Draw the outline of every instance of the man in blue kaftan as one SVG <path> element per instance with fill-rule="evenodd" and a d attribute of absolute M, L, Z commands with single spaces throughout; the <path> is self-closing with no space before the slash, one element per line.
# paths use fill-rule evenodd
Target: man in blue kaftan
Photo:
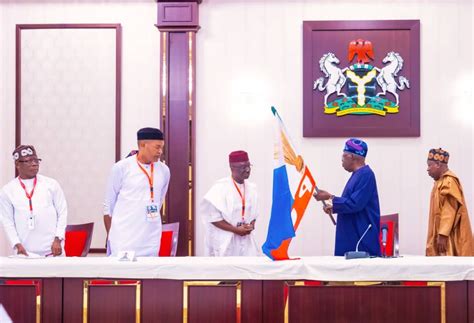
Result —
<path fill-rule="evenodd" d="M 352 174 L 344 189 L 341 197 L 337 197 L 325 191 L 321 190 L 314 194 L 315 200 L 332 200 L 332 206 L 328 203 L 324 210 L 327 213 L 331 212 L 338 214 L 336 227 L 335 256 L 344 256 L 345 252 L 355 250 L 357 243 L 371 223 L 371 226 L 364 238 L 360 241 L 359 251 L 366 251 L 372 256 L 380 256 L 379 229 L 380 231 L 380 208 L 375 175 L 369 166 L 365 164 L 365 158 L 367 154 L 368 148 L 366 143 L 359 139 L 351 138 L 346 142 L 342 157 L 342 165 L 344 169 Z"/>

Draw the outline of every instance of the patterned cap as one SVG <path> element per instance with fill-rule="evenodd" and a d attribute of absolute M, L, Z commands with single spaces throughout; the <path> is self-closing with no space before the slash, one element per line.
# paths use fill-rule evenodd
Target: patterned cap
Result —
<path fill-rule="evenodd" d="M 436 161 L 441 162 L 447 164 L 449 159 L 449 153 L 441 148 L 437 149 L 430 149 L 427 160 L 428 159 L 430 161 Z"/>
<path fill-rule="evenodd" d="M 346 141 L 345 146 L 343 151 L 346 152 L 352 153 L 363 157 L 366 157 L 368 151 L 368 147 L 366 143 L 362 140 L 355 138 L 351 138 Z"/>
<path fill-rule="evenodd" d="M 30 145 L 21 145 L 17 147 L 16 147 L 14 151 L 12 152 L 12 156 L 15 161 L 21 158 L 22 157 L 32 156 L 36 156 L 37 154 L 35 149 L 34 146 Z"/>

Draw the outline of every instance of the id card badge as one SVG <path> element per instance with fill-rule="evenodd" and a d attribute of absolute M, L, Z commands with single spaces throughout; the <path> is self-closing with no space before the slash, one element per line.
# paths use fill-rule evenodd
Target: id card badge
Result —
<path fill-rule="evenodd" d="M 157 204 L 151 204 L 146 206 L 146 218 L 147 222 L 156 222 L 160 220 L 160 215 L 159 210 Z"/>
<path fill-rule="evenodd" d="M 34 214 L 30 214 L 28 217 L 28 229 L 30 230 L 34 230 L 35 228 L 35 218 Z"/>

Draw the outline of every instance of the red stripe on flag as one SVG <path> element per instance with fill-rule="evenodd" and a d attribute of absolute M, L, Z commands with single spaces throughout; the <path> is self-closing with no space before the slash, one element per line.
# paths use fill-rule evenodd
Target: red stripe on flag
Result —
<path fill-rule="evenodd" d="M 294 226 L 295 231 L 296 231 L 303 217 L 307 207 L 310 201 L 316 185 L 315 181 L 312 176 L 308 168 L 305 165 L 304 173 L 302 178 L 299 183 L 298 188 L 294 197 L 293 210 L 295 210 L 297 217 Z"/>

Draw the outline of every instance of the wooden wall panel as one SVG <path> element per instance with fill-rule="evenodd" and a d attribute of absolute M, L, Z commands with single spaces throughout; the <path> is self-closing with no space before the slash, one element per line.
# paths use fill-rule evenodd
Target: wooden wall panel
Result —
<path fill-rule="evenodd" d="M 74 323 L 83 323 L 82 317 L 83 309 L 83 279 L 79 278 L 67 278 L 63 280 L 63 293 L 64 297 L 63 302 L 63 322 Z"/>
<path fill-rule="evenodd" d="M 183 323 L 183 309 L 182 305 L 183 299 L 183 285 L 182 281 L 168 280 L 154 280 L 148 279 L 143 281 L 142 314 L 142 322 L 157 323 L 161 322 L 174 323 Z"/>
<path fill-rule="evenodd" d="M 136 321 L 136 286 L 116 286 L 112 285 L 108 286 L 89 286 L 89 295 L 88 314 L 89 318 L 88 322 L 93 323 L 113 322 L 116 323 L 128 323 Z"/>
<path fill-rule="evenodd" d="M 466 283 L 468 284 L 467 298 L 468 320 L 468 322 L 474 322 L 474 281 L 470 281 Z"/>
<path fill-rule="evenodd" d="M 43 279 L 42 294 L 42 322 L 54 323 L 58 323 L 62 322 L 63 298 L 63 278 L 50 278 L 48 279 Z"/>
<path fill-rule="evenodd" d="M 242 323 L 257 323 L 262 322 L 263 318 L 263 309 L 262 305 L 263 285 L 262 281 L 248 280 L 242 282 L 242 300 L 241 311 Z"/>
<path fill-rule="evenodd" d="M 15 322 L 35 322 L 36 316 L 36 303 L 35 286 L 20 286 L 0 285 L 0 302 L 4 307 L 7 313 L 11 318 Z"/>
<path fill-rule="evenodd" d="M 236 322 L 237 309 L 236 306 L 236 286 L 189 286 L 188 317 L 188 323 L 211 323 L 232 322 Z"/>
<path fill-rule="evenodd" d="M 362 287 L 346 286 L 290 286 L 289 291 L 289 316 L 290 322 L 314 322 L 315 318 L 323 322 L 394 322 L 441 322 L 440 287 L 379 286 L 366 286 Z"/>
<path fill-rule="evenodd" d="M 284 289 L 285 281 L 263 281 L 263 293 L 262 300 L 263 314 L 263 318 L 262 322 L 267 323 L 283 323 L 284 313 Z"/>
<path fill-rule="evenodd" d="M 183 311 L 183 301 L 184 281 L 176 280 L 145 279 L 141 280 L 140 307 L 139 315 L 142 322 L 183 322 L 183 316 L 186 312 L 187 322 L 241 322 L 245 323 L 270 322 L 314 322 L 316 318 L 322 322 L 443 322 L 442 315 L 441 286 L 406 286 L 389 284 L 368 286 L 338 285 L 304 286 L 283 281 L 260 281 L 256 280 L 240 281 L 240 295 L 236 283 L 227 281 L 220 284 L 214 281 L 208 282 L 213 286 L 201 286 L 199 281 L 186 282 L 188 294 L 187 310 Z M 54 322 L 83 323 L 84 278 L 41 278 L 35 280 L 41 282 L 41 322 Z M 87 322 L 136 322 L 136 286 L 88 285 Z M 10 280 L 0 279 L 0 301 L 15 322 L 36 322 L 36 287 L 32 285 L 8 285 Z M 446 323 L 473 322 L 474 282 L 470 281 L 445 282 L 445 305 Z M 101 280 L 110 283 L 114 280 Z"/>

